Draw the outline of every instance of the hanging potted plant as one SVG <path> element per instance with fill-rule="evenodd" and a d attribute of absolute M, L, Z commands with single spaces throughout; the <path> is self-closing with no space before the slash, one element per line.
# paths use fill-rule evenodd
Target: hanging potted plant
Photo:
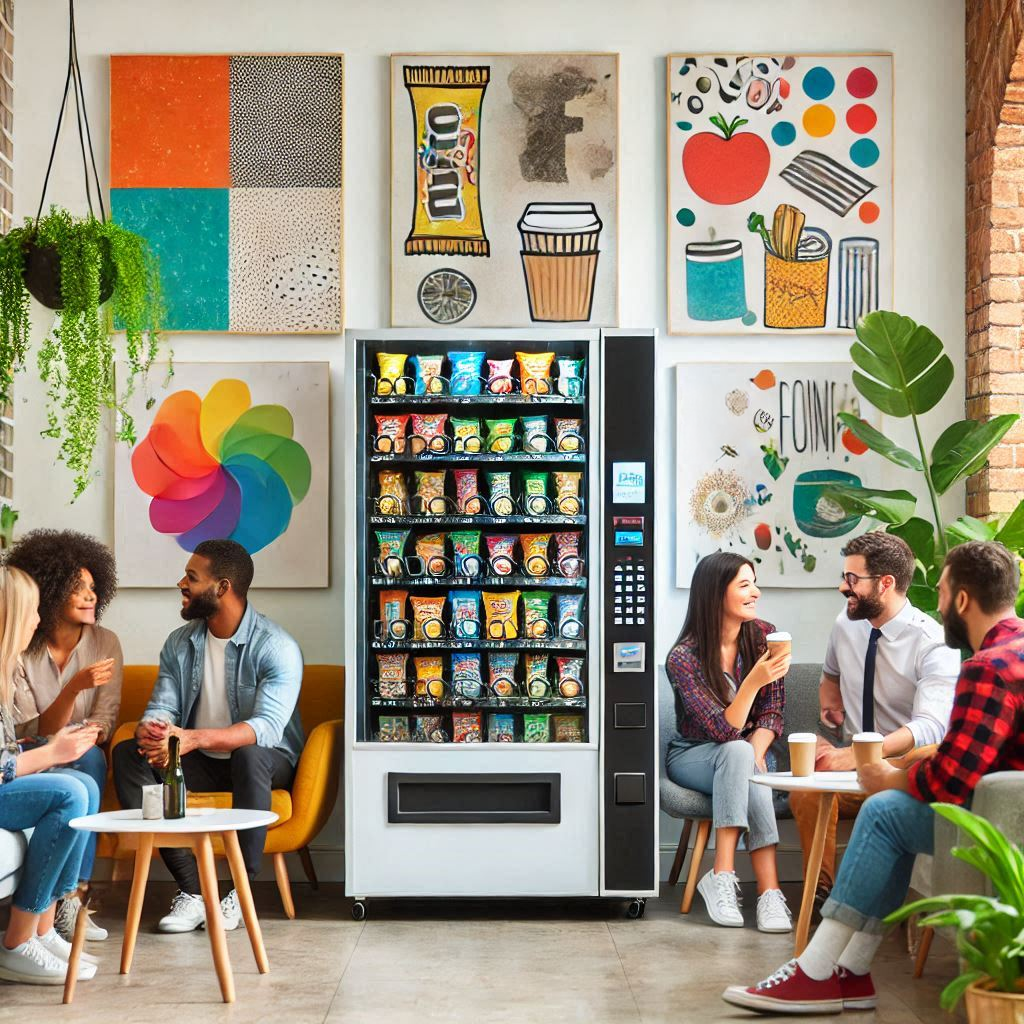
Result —
<path fill-rule="evenodd" d="M 14 373 L 24 366 L 30 339 L 30 294 L 57 312 L 53 324 L 37 353 L 40 376 L 47 386 L 47 436 L 59 441 L 59 456 L 74 474 L 74 498 L 78 497 L 90 483 L 93 456 L 105 410 L 117 411 L 116 439 L 135 443 L 134 425 L 124 406 L 139 374 L 144 374 L 157 354 L 163 296 L 156 261 L 145 239 L 107 220 L 91 143 L 78 64 L 73 0 L 69 0 L 70 32 L 68 76 L 37 215 L 0 238 L 0 399 L 9 400 Z M 78 218 L 54 205 L 42 216 L 48 181 L 72 82 L 83 161 L 88 151 L 85 185 L 89 216 Z M 114 382 L 115 330 L 125 332 L 126 381 Z M 94 213 L 89 175 L 90 162 L 99 206 L 99 217 Z"/>

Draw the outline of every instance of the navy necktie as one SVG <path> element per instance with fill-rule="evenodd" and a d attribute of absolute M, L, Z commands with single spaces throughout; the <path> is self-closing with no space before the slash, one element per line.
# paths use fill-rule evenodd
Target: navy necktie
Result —
<path fill-rule="evenodd" d="M 864 668 L 862 725 L 863 732 L 874 732 L 874 687 L 875 665 L 878 641 L 882 634 L 881 630 L 873 627 L 871 630 Z"/>

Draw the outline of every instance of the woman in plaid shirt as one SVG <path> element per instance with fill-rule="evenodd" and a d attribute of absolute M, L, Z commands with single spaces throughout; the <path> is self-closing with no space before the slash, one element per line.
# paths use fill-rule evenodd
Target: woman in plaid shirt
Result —
<path fill-rule="evenodd" d="M 743 927 L 734 855 L 744 829 L 758 886 L 757 925 L 764 932 L 789 932 L 792 919 L 778 883 L 775 854 L 778 838 L 770 789 L 751 783 L 753 773 L 767 771 L 768 748 L 783 729 L 784 679 L 790 663 L 789 653 L 770 658 L 765 637 L 775 628 L 755 615 L 759 595 L 753 563 L 738 554 L 721 551 L 703 558 L 694 571 L 685 624 L 665 664 L 676 694 L 677 732 L 668 746 L 666 775 L 679 786 L 711 795 L 716 834 L 714 867 L 697 884 L 713 922 L 729 927 Z"/>

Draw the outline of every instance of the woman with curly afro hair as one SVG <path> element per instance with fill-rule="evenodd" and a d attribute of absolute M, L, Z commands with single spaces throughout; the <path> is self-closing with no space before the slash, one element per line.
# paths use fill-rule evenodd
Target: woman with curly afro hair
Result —
<path fill-rule="evenodd" d="M 34 579 L 39 589 L 39 624 L 25 653 L 15 682 L 14 715 L 18 736 L 52 736 L 69 723 L 87 722 L 99 727 L 97 745 L 106 741 L 113 733 L 120 708 L 123 666 L 122 648 L 115 633 L 96 624 L 117 590 L 116 564 L 111 550 L 95 538 L 78 532 L 41 529 L 27 533 L 12 547 L 5 564 L 22 570 Z M 103 749 L 93 745 L 71 768 L 90 774 L 103 793 L 108 767 Z M 69 940 L 79 905 L 75 897 L 63 900 L 58 907 L 56 929 Z M 89 879 L 95 855 L 95 837 L 91 838 L 81 863 L 82 881 Z M 106 931 L 90 921 L 86 937 L 95 939 L 106 938 Z"/>

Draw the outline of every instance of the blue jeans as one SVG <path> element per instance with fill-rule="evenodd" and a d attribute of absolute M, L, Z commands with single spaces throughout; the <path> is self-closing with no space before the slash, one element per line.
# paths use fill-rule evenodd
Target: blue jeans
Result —
<path fill-rule="evenodd" d="M 101 796 L 95 782 L 86 774 L 69 769 L 58 772 L 46 772 L 27 775 L 0 785 L 0 827 L 13 830 L 34 829 L 30 842 L 21 880 L 13 896 L 13 905 L 27 913 L 42 913 L 59 898 L 75 890 L 81 876 L 80 869 L 89 834 L 72 830 L 68 824 L 73 818 L 97 812 Z"/>
<path fill-rule="evenodd" d="M 747 849 L 751 851 L 779 843 L 771 788 L 750 782 L 756 772 L 753 746 L 743 739 L 721 743 L 672 739 L 666 757 L 666 772 L 670 780 L 680 786 L 710 795 L 712 799 L 714 828 L 738 827 L 748 831 Z"/>
<path fill-rule="evenodd" d="M 54 768 L 50 772 L 65 773 L 71 770 L 87 775 L 95 782 L 101 798 L 105 788 L 107 775 L 107 763 L 105 754 L 99 746 L 93 746 L 76 762 Z M 95 859 L 98 833 L 86 833 L 87 838 L 81 863 L 79 881 L 90 880 Z"/>
<path fill-rule="evenodd" d="M 884 931 L 882 919 L 905 902 L 916 854 L 932 854 L 934 845 L 934 813 L 931 806 L 902 791 L 888 790 L 871 796 L 861 807 L 831 895 L 823 906 L 822 917 L 834 919 L 858 931 L 880 934 Z"/>

